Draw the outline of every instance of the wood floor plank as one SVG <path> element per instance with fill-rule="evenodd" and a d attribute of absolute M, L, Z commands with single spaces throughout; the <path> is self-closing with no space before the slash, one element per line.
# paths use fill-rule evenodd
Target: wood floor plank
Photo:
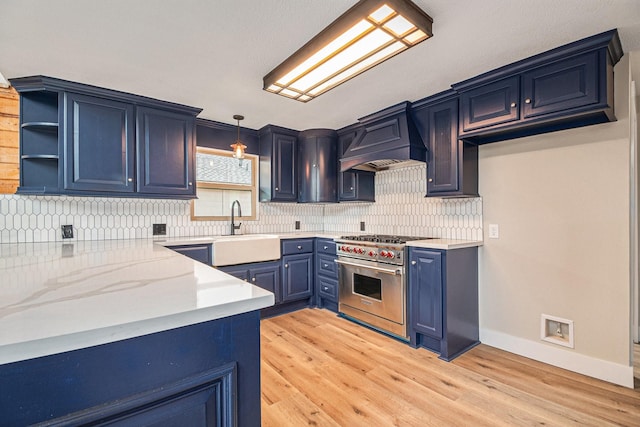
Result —
<path fill-rule="evenodd" d="M 439 360 L 435 354 L 424 349 L 414 349 L 406 344 L 341 318 L 324 309 L 306 309 L 262 321 L 262 396 L 263 426 L 323 425 L 358 426 L 525 426 L 536 425 L 559 426 L 640 426 L 640 390 L 628 389 L 561 369 L 483 345 L 478 346 L 450 363 Z"/>
<path fill-rule="evenodd" d="M 599 387 L 588 386 L 581 382 L 572 380 L 564 376 L 562 372 L 553 373 L 549 371 L 544 372 L 526 369 L 522 363 L 513 362 L 506 358 L 488 358 L 482 353 L 484 349 L 480 348 L 474 353 L 474 358 L 463 358 L 458 361 L 458 365 L 474 369 L 486 376 L 502 384 L 511 385 L 531 394 L 543 392 L 547 394 L 547 401 L 558 403 L 568 409 L 579 411 L 588 406 L 590 414 L 597 415 L 602 421 L 606 420 L 623 425 L 629 425 L 637 421 L 640 426 L 640 419 L 636 419 L 640 410 L 638 396 L 625 396 L 623 387 L 618 387 L 616 392 L 606 391 Z M 555 371 L 563 371 L 557 367 Z"/>

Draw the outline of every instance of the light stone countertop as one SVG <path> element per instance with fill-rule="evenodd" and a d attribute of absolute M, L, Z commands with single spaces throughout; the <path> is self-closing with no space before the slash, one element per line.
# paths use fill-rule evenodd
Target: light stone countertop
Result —
<path fill-rule="evenodd" d="M 483 245 L 483 241 L 469 240 L 447 239 L 434 239 L 411 241 L 407 243 L 407 247 L 415 247 L 437 249 L 450 250 L 473 247 L 478 247 Z"/>
<path fill-rule="evenodd" d="M 449 250 L 471 247 L 478 247 L 483 245 L 483 241 L 458 239 L 437 238 L 433 239 L 411 241 L 406 244 L 410 247 L 416 247 L 436 249 Z M 332 239 L 338 239 L 342 236 L 346 235 L 369 234 L 375 234 L 368 232 L 335 232 L 309 231 L 307 232 L 269 233 L 264 233 L 278 236 L 281 239 L 310 238 L 318 237 Z M 186 237 L 182 238 L 178 237 L 157 240 L 157 243 L 165 246 L 178 245 L 208 244 L 219 238 L 229 236 L 210 236 L 208 237 Z"/>
<path fill-rule="evenodd" d="M 125 339 L 230 316 L 274 305 L 274 294 L 158 245 L 151 239 L 134 240 L 81 241 L 70 243 L 28 243 L 0 245 L 0 364 L 4 364 Z"/>

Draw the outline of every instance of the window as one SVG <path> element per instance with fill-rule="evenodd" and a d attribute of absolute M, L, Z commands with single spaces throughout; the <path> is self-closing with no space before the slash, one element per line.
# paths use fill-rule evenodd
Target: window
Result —
<path fill-rule="evenodd" d="M 256 206 L 257 190 L 258 156 L 247 154 L 244 160 L 234 159 L 230 151 L 219 150 L 197 146 L 196 157 L 196 189 L 198 198 L 192 201 L 191 210 L 192 220 L 229 220 L 231 215 L 231 206 L 234 200 L 239 200 L 243 214 L 237 218 L 252 220 L 257 218 Z"/>

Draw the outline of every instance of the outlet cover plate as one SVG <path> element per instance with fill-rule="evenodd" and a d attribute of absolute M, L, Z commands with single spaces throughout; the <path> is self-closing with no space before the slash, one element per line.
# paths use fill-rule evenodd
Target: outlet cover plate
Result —
<path fill-rule="evenodd" d="M 61 226 L 62 230 L 62 238 L 65 239 L 69 239 L 74 237 L 73 228 L 73 226 L 71 225 L 63 225 Z"/>
<path fill-rule="evenodd" d="M 162 235 L 162 236 L 166 235 L 166 224 L 153 224 L 153 227 L 152 232 L 153 236 Z"/>

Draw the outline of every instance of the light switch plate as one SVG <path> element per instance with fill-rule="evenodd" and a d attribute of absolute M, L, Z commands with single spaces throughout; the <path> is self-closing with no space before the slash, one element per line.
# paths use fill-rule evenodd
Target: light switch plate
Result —
<path fill-rule="evenodd" d="M 496 239 L 500 238 L 499 237 L 499 225 L 497 224 L 489 224 L 489 238 Z"/>

